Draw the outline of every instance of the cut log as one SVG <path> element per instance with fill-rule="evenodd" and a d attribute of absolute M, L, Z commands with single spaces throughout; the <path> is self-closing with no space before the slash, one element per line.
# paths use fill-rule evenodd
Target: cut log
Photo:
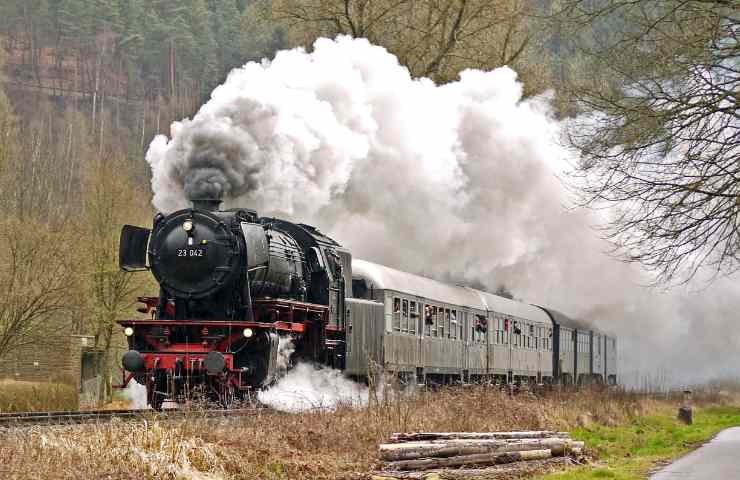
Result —
<path fill-rule="evenodd" d="M 534 450 L 464 455 L 445 458 L 433 458 L 388 462 L 385 467 L 386 470 L 422 470 L 467 465 L 489 465 L 510 463 L 522 461 L 540 460 L 550 458 L 552 455 L 550 449 L 543 449 L 541 450 Z"/>
<path fill-rule="evenodd" d="M 466 439 L 530 439 L 559 437 L 568 439 L 571 435 L 567 432 L 543 431 L 520 431 L 518 432 L 452 432 L 444 433 L 440 432 L 434 433 L 393 433 L 391 436 L 391 441 L 396 442 L 401 442 L 427 440 Z"/>
<path fill-rule="evenodd" d="M 382 460 L 393 461 L 416 459 L 427 457 L 448 457 L 474 454 L 551 449 L 554 456 L 563 456 L 572 445 L 578 443 L 566 438 L 547 438 L 545 439 L 498 440 L 485 439 L 481 440 L 462 440 L 458 439 L 446 441 L 399 443 L 391 444 L 380 444 L 379 449 L 379 455 Z"/>

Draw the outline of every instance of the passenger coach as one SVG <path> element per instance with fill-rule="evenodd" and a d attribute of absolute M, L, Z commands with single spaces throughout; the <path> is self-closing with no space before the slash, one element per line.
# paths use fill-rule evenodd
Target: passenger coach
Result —
<path fill-rule="evenodd" d="M 439 383 L 492 381 L 499 383 L 561 383 L 616 382 L 616 345 L 614 339 L 554 310 L 527 304 L 463 286 L 452 285 L 369 262 L 355 259 L 352 263 L 352 298 L 346 299 L 346 373 L 355 376 L 366 376 L 371 363 L 397 373 L 408 381 Z"/>

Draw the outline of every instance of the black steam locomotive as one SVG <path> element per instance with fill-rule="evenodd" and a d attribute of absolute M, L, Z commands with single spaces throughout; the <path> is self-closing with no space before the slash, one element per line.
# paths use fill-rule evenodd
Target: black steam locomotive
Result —
<path fill-rule="evenodd" d="M 139 297 L 144 306 L 138 310 L 148 315 L 147 320 L 121 320 L 130 348 L 122 358 L 123 367 L 129 374 L 125 383 L 132 378 L 147 387 L 149 405 L 158 409 L 166 399 L 181 403 L 193 398 L 204 398 L 228 406 L 235 400 L 274 381 L 279 370 L 279 350 L 282 337 L 291 341 L 295 349 L 293 358 L 303 358 L 343 368 L 344 346 L 341 337 L 346 286 L 351 285 L 351 254 L 313 227 L 272 218 L 260 218 L 255 211 L 246 209 L 219 210 L 219 200 L 195 200 L 192 207 L 168 215 L 156 214 L 152 230 L 128 225 L 122 229 L 119 254 L 121 268 L 126 271 L 151 270 L 161 288 L 158 297 Z"/>

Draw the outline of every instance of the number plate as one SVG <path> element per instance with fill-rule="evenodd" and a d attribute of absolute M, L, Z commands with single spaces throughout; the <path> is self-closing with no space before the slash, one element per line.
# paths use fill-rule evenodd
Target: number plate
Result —
<path fill-rule="evenodd" d="M 202 248 L 188 248 L 186 249 L 178 249 L 177 254 L 178 257 L 205 257 L 205 250 Z"/>

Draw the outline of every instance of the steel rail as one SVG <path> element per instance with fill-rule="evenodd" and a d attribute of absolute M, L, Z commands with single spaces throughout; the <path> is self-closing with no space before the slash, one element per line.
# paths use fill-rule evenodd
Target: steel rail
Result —
<path fill-rule="evenodd" d="M 58 425 L 86 423 L 100 421 L 109 421 L 116 418 L 130 419 L 134 418 L 149 419 L 170 419 L 191 417 L 196 418 L 229 417 L 245 416 L 266 410 L 263 408 L 243 408 L 245 409 L 211 410 L 166 409 L 159 411 L 149 409 L 143 410 L 108 410 L 68 411 L 26 412 L 0 413 L 0 428 L 6 428 L 24 425 Z"/>

